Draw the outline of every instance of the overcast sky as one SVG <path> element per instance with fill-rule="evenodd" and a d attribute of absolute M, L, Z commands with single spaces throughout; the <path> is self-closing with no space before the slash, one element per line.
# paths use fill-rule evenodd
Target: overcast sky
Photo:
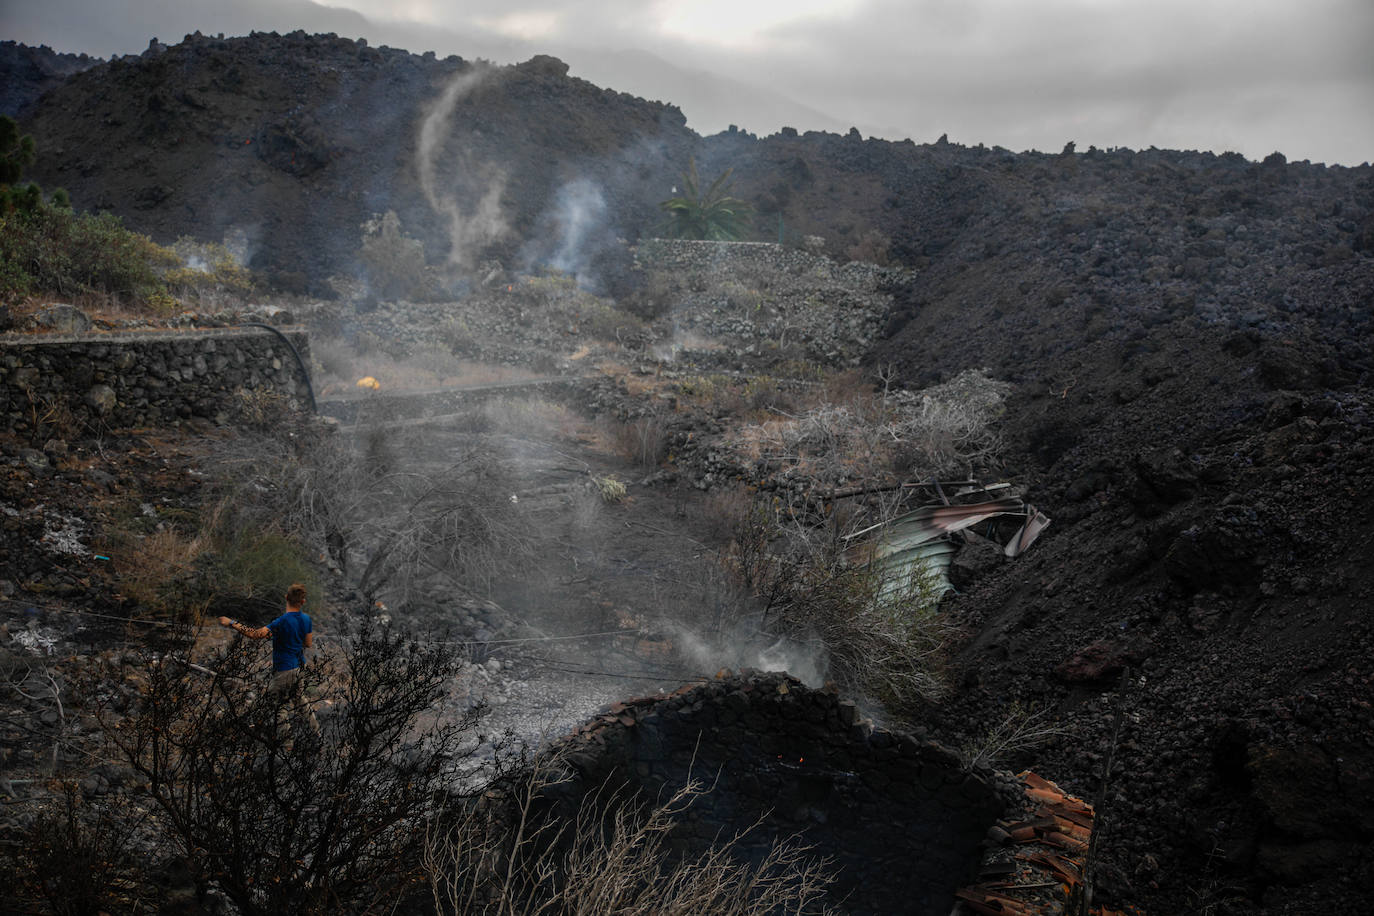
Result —
<path fill-rule="evenodd" d="M 1353 165 L 1374 159 L 1374 0 L 462 0 L 328 0 L 327 8 L 299 0 L 0 0 L 0 36 L 93 54 L 138 53 L 154 33 L 171 44 L 191 30 L 232 34 L 303 27 L 424 51 L 509 62 L 548 52 L 566 59 L 576 74 L 616 89 L 680 105 L 693 128 L 708 134 L 733 123 L 762 136 L 780 128 L 843 130 L 856 125 L 864 134 L 928 142 L 946 133 L 954 142 L 1057 151 L 1070 139 L 1079 146 L 1233 150 L 1258 159 L 1277 149 L 1290 158 Z"/>

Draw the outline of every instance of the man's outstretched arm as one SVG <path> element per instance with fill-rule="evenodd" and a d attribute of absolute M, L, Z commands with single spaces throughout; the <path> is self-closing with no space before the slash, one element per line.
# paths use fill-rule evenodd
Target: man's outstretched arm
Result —
<path fill-rule="evenodd" d="M 271 631 L 266 627 L 252 628 L 230 618 L 222 616 L 217 619 L 221 626 L 227 627 L 233 629 L 247 637 L 257 639 L 264 639 L 270 637 Z"/>

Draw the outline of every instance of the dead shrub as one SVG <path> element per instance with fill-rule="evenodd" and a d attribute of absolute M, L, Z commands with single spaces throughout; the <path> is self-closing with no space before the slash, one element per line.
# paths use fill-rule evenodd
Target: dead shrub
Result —
<path fill-rule="evenodd" d="M 143 819 L 130 805 L 93 805 L 83 802 L 77 787 L 68 783 L 57 800 L 40 809 L 23 834 L 21 844 L 5 843 L 10 874 L 0 874 L 15 912 L 49 912 L 63 916 L 86 916 L 91 913 L 138 912 L 140 905 L 155 911 L 161 892 L 150 879 L 143 857 L 135 853 L 135 838 Z"/>
<path fill-rule="evenodd" d="M 856 512 L 843 518 L 834 515 L 823 525 L 808 525 L 796 520 L 802 516 L 776 497 L 771 500 L 734 498 L 719 504 L 722 519 L 734 518 L 734 528 L 724 561 L 761 608 L 763 629 L 792 643 L 823 647 L 824 677 L 853 692 L 878 697 L 899 710 L 941 696 L 945 690 L 942 672 L 944 647 L 951 630 L 936 614 L 940 593 L 936 580 L 920 568 L 896 581 L 848 553 L 846 535 L 873 522 L 872 517 Z"/>
<path fill-rule="evenodd" d="M 297 412 L 289 397 L 275 390 L 264 388 L 240 388 L 235 391 L 233 411 L 235 419 L 242 425 L 259 432 L 265 432 L 289 424 L 290 415 Z"/>
<path fill-rule="evenodd" d="M 652 469 L 658 467 L 666 457 L 668 444 L 668 430 L 665 416 L 658 410 L 629 420 L 601 419 L 597 422 L 607 433 L 617 453 L 627 460 L 644 469 Z"/>
<path fill-rule="evenodd" d="M 766 619 L 771 631 L 799 642 L 820 642 L 828 656 L 828 676 L 848 691 L 878 697 L 896 709 L 909 709 L 920 702 L 937 699 L 947 691 L 941 672 L 945 645 L 952 631 L 936 614 L 940 593 L 935 581 L 917 569 L 900 582 L 889 579 L 872 567 L 851 565 L 834 549 L 797 550 L 794 542 L 791 554 L 770 569 L 771 577 L 763 582 L 767 603 Z"/>
<path fill-rule="evenodd" d="M 675 852 L 673 832 L 693 803 L 711 789 L 695 779 L 656 805 L 621 796 L 609 789 L 588 793 L 572 816 L 561 816 L 548 797 L 570 778 L 556 756 L 541 760 L 501 795 L 458 809 L 430 829 L 424 859 L 437 911 L 442 913 L 501 914 L 568 913 L 673 916 L 760 916 L 782 912 L 800 914 L 827 913 L 823 898 L 830 879 L 827 862 L 812 857 L 807 847 L 777 842 L 756 862 L 741 854 L 741 842 L 757 823 L 693 856 Z"/>
<path fill-rule="evenodd" d="M 192 585 L 200 559 L 209 548 L 209 539 L 199 534 L 188 535 L 169 526 L 143 537 L 129 532 L 107 531 L 104 550 L 115 558 L 119 569 L 120 595 L 153 617 L 192 619 L 208 605 L 208 600 Z"/>
<path fill-rule="evenodd" d="M 475 708 L 434 719 L 433 710 L 450 706 L 448 694 L 462 656 L 453 644 L 424 641 L 364 622 L 337 635 L 338 653 L 319 655 L 303 672 L 301 687 L 323 713 L 317 732 L 286 714 L 292 700 L 283 694 L 258 694 L 264 660 L 259 647 L 237 638 L 227 649 L 189 655 L 191 649 L 148 656 L 139 674 L 146 687 L 134 712 L 125 718 L 103 710 L 102 723 L 118 757 L 144 780 L 162 841 L 184 862 L 197 886 L 217 889 L 245 916 L 285 913 L 307 914 L 385 912 L 426 894 L 422 865 L 426 824 L 438 800 L 478 792 L 501 773 L 508 756 L 474 733 L 482 712 Z"/>
<path fill-rule="evenodd" d="M 967 371 L 947 383 L 917 392 L 889 391 L 877 394 L 857 376 L 845 374 L 828 380 L 822 402 L 799 415 L 765 421 L 744 428 L 732 447 L 746 460 L 787 460 L 813 476 L 831 481 L 881 479 L 896 471 L 899 477 L 927 478 L 958 473 L 970 476 L 996 461 L 1003 446 L 997 424 L 1009 385 L 993 380 L 980 372 Z"/>
<path fill-rule="evenodd" d="M 876 228 L 870 228 L 860 237 L 856 243 L 847 249 L 846 255 L 850 261 L 860 261 L 882 266 L 888 266 L 889 260 L 891 241 L 889 237 Z"/>
<path fill-rule="evenodd" d="M 30 443 L 36 447 L 41 447 L 50 440 L 72 440 L 81 436 L 84 426 L 72 409 L 70 402 L 64 396 L 46 397 L 34 393 L 32 389 L 25 389 L 28 402 L 28 430 Z"/>

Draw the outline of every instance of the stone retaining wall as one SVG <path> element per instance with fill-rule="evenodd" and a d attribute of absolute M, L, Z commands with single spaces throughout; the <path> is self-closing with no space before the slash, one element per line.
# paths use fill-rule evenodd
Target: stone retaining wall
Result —
<path fill-rule="evenodd" d="M 69 411 L 74 431 L 166 424 L 194 416 L 222 421 L 234 409 L 243 392 L 273 392 L 306 402 L 308 385 L 289 347 L 272 332 L 255 328 L 121 334 L 27 335 L 0 338 L 0 414 L 14 431 L 28 433 L 54 412 Z M 309 366 L 308 338 L 303 328 L 283 331 Z"/>
<path fill-rule="evenodd" d="M 795 836 L 835 862 L 839 874 L 830 895 L 845 913 L 949 914 L 956 889 L 976 876 L 983 839 L 999 816 L 1022 798 L 1022 790 L 1011 778 L 986 769 L 967 769 L 956 754 L 936 743 L 878 729 L 832 692 L 809 689 L 788 675 L 745 673 L 686 688 L 673 695 L 616 704 L 561 742 L 579 778 L 562 788 L 561 804 L 573 808 L 585 793 L 609 782 L 642 790 L 649 799 L 665 799 L 692 778 L 716 787 L 695 802 L 675 828 L 673 842 L 679 851 L 698 851 L 761 817 L 764 822 L 744 839 L 744 853 L 758 859 L 771 842 Z"/>

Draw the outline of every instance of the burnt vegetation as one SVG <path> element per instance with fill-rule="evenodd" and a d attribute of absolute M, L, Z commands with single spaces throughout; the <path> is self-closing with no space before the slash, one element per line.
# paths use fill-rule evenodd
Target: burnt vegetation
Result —
<path fill-rule="evenodd" d="M 761 638 L 823 649 L 819 673 L 979 761 L 1033 767 L 1098 805 L 1094 870 L 1098 898 L 1162 912 L 1354 912 L 1370 879 L 1374 684 L 1368 487 L 1374 443 L 1368 340 L 1374 332 L 1374 177 L 1371 170 L 1210 152 L 1065 147 L 1059 154 L 818 134 L 695 136 L 678 110 L 575 81 L 550 57 L 503 69 L 460 102 L 433 175 L 473 215 L 496 180 L 503 233 L 472 251 L 415 177 L 421 123 L 431 102 L 474 64 L 296 32 L 185 41 L 161 52 L 107 62 L 52 60 L 3 128 L 2 331 L 60 297 L 94 311 L 129 308 L 133 327 L 194 308 L 233 322 L 265 291 L 310 323 L 317 376 L 333 398 L 366 373 L 386 390 L 600 372 L 573 396 L 487 401 L 446 414 L 442 463 L 414 464 L 430 439 L 406 432 L 403 400 L 350 400 L 359 435 L 342 443 L 271 396 L 244 391 L 229 434 L 192 421 L 173 432 L 111 430 L 79 419 L 81 404 L 36 402 L 18 366 L 0 364 L 1 407 L 24 412 L 26 436 L 5 438 L 0 594 L 10 623 L 2 660 L 7 785 L 6 859 L 19 904 L 35 912 L 142 912 L 227 898 L 239 912 L 375 912 L 398 898 L 444 911 L 551 912 L 654 909 L 646 888 L 682 887 L 680 912 L 821 907 L 824 874 L 790 846 L 757 875 L 712 852 L 695 872 L 653 858 L 683 797 L 625 800 L 511 831 L 559 781 L 558 765 L 486 754 L 472 708 L 447 699 L 445 679 L 486 661 L 493 629 L 518 641 L 542 630 L 497 627 L 492 597 L 561 634 L 534 610 L 575 592 L 601 629 L 703 637 L 717 666 Z M 850 537 L 918 501 L 902 484 L 950 478 L 1011 481 L 1055 519 L 1036 548 L 1014 562 L 971 540 L 954 564 L 954 595 L 916 577 L 898 591 L 845 561 Z M 306 579 L 364 618 L 391 602 L 399 623 L 451 615 L 464 629 L 449 653 L 380 627 L 350 633 L 306 676 L 323 734 L 281 733 L 245 646 L 146 638 L 226 610 L 265 623 L 284 584 Z M 718 250 L 681 263 L 652 246 L 667 188 L 686 167 L 693 181 L 671 209 L 695 225 L 683 235 L 783 242 L 762 265 Z M 633 511 L 661 504 L 653 524 L 690 527 L 695 566 L 662 563 L 630 582 Z M 59 657 L 35 617 L 62 607 L 109 614 L 88 662 Z M 56 510 L 93 520 L 89 569 L 51 548 Z M 560 209 L 575 176 L 598 223 L 579 248 Z M 534 456 L 563 475 L 554 486 L 512 470 Z M 37 54 L 6 43 L 0 58 Z"/>

